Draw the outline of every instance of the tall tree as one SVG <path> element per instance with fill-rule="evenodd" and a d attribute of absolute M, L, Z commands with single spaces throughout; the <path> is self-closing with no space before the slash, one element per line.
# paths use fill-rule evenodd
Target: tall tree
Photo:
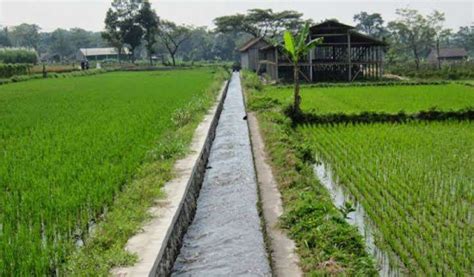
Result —
<path fill-rule="evenodd" d="M 143 4 L 143 0 L 113 0 L 111 7 L 107 12 L 105 22 L 105 31 L 102 36 L 113 46 L 118 49 L 119 57 L 123 47 L 126 43 L 130 47 L 132 60 L 134 59 L 134 50 L 139 45 L 144 32 L 137 23 L 137 19 L 141 5 Z"/>
<path fill-rule="evenodd" d="M 454 44 L 460 47 L 463 47 L 469 52 L 471 56 L 474 56 L 474 25 L 472 26 L 464 26 L 460 27 L 458 31 L 454 35 Z"/>
<path fill-rule="evenodd" d="M 65 59 L 67 57 L 73 54 L 74 50 L 72 49 L 72 45 L 70 39 L 69 32 L 66 30 L 58 28 L 59 29 L 57 29 L 51 33 L 50 49 L 50 53 L 58 55 L 61 61 Z"/>
<path fill-rule="evenodd" d="M 228 34 L 216 33 L 218 34 L 214 34 L 212 41 L 212 48 L 213 57 L 216 57 L 222 60 L 233 61 L 238 60 L 238 54 L 235 50 L 237 47 L 237 42 L 234 35 Z"/>
<path fill-rule="evenodd" d="M 40 38 L 39 34 L 40 26 L 33 24 L 28 24 L 24 23 L 17 26 L 13 27 L 10 33 L 10 37 L 13 45 L 19 47 L 25 47 L 32 48 L 38 51 L 38 45 Z"/>
<path fill-rule="evenodd" d="M 150 65 L 153 64 L 152 60 L 152 56 L 154 48 L 154 44 L 156 43 L 156 37 L 158 30 L 159 19 L 155 11 L 151 7 L 150 1 L 145 1 L 142 6 L 138 14 L 137 18 L 139 23 L 144 31 L 145 48 L 146 48 L 149 59 Z"/>
<path fill-rule="evenodd" d="M 301 19 L 302 14 L 295 11 L 287 10 L 279 12 L 275 12 L 271 9 L 251 9 L 245 14 L 238 14 L 227 16 L 218 17 L 214 19 L 214 23 L 216 26 L 216 31 L 221 33 L 238 32 L 246 33 L 254 37 L 268 37 L 273 38 L 285 30 L 290 30 L 294 31 L 301 27 L 305 22 Z"/>
<path fill-rule="evenodd" d="M 141 43 L 143 36 L 143 30 L 139 24 L 133 19 L 128 19 L 121 24 L 121 27 L 123 32 L 122 37 L 123 35 L 123 42 L 127 44 L 129 46 L 130 52 L 130 56 L 132 60 L 132 62 L 135 62 L 135 57 L 136 53 L 135 50 Z"/>
<path fill-rule="evenodd" d="M 443 24 L 445 20 L 445 14 L 435 10 L 432 14 L 428 16 L 428 20 L 429 24 L 433 29 L 434 41 L 437 57 L 438 69 L 441 69 L 441 59 L 439 59 L 440 53 L 440 43 L 451 35 L 451 30 L 449 29 L 445 29 L 443 25 Z"/>
<path fill-rule="evenodd" d="M 386 30 L 383 25 L 384 25 L 384 21 L 379 13 L 368 14 L 367 12 L 363 11 L 353 16 L 354 22 L 357 22 L 356 29 L 357 29 L 367 34 L 380 39 L 386 34 Z"/>
<path fill-rule="evenodd" d="M 322 43 L 323 39 L 319 38 L 309 41 L 309 25 L 310 24 L 306 23 L 302 30 L 297 34 L 296 39 L 290 31 L 285 31 L 283 36 L 284 42 L 283 46 L 279 46 L 288 57 L 291 61 L 293 65 L 294 81 L 294 101 L 292 109 L 292 115 L 296 117 L 301 116 L 301 107 L 300 109 L 301 100 L 299 82 L 299 76 L 300 72 L 299 65 L 299 61 L 303 58 L 308 55 L 309 51 L 310 51 L 318 45 Z"/>
<path fill-rule="evenodd" d="M 175 61 L 176 54 L 179 48 L 191 35 L 191 28 L 183 25 L 178 25 L 173 22 L 166 20 L 161 20 L 160 26 L 158 34 L 161 40 L 161 43 L 164 45 L 171 57 L 173 65 L 174 67 L 176 64 L 176 59 Z"/>
<path fill-rule="evenodd" d="M 212 48 L 214 38 L 214 34 L 210 33 L 205 27 L 196 27 L 190 31 L 189 39 L 185 40 L 182 45 L 180 49 L 184 60 L 192 61 L 199 60 L 210 60 L 214 58 Z"/>
<path fill-rule="evenodd" d="M 120 27 L 119 16 L 117 11 L 115 11 L 110 7 L 106 14 L 105 23 L 105 30 L 102 34 L 103 39 L 104 39 L 113 47 L 117 49 L 119 62 L 120 62 L 120 58 L 122 53 L 124 43 L 123 40 L 122 33 Z"/>
<path fill-rule="evenodd" d="M 100 36 L 97 36 L 97 33 L 92 32 L 79 28 L 73 28 L 69 30 L 69 35 L 70 41 L 74 48 L 74 49 L 94 47 L 99 47 L 103 42 L 100 38 Z"/>
<path fill-rule="evenodd" d="M 0 47 L 7 47 L 11 46 L 11 42 L 10 40 L 8 27 L 3 27 L 2 29 L 0 25 Z"/>
<path fill-rule="evenodd" d="M 257 37 L 261 36 L 261 31 L 249 21 L 246 15 L 240 14 L 218 17 L 214 19 L 214 23 L 216 26 L 216 31 L 222 33 L 237 33 L 242 32 L 250 35 L 253 37 Z"/>
<path fill-rule="evenodd" d="M 415 10 L 409 9 L 397 9 L 396 13 L 400 17 L 396 20 L 388 23 L 388 27 L 392 32 L 393 40 L 401 49 L 405 48 L 411 51 L 416 65 L 416 69 L 419 70 L 421 58 L 428 54 L 433 44 L 434 36 L 434 30 L 429 20 Z"/>

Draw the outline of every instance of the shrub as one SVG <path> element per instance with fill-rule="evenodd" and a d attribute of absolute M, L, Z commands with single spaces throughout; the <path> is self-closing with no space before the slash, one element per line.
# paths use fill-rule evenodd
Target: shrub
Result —
<path fill-rule="evenodd" d="M 33 50 L 21 48 L 0 48 L 0 61 L 1 63 L 10 64 L 36 64 L 37 62 L 37 55 L 35 51 Z"/>
<path fill-rule="evenodd" d="M 24 75 L 28 74 L 31 67 L 31 65 L 25 64 L 0 64 L 0 78 L 9 78 L 16 75 Z"/>
<path fill-rule="evenodd" d="M 420 65 L 420 69 L 416 70 L 415 66 L 409 63 L 397 64 L 393 64 L 388 66 L 387 71 L 393 74 L 414 78 L 427 79 L 443 79 L 450 80 L 467 79 L 474 78 L 474 62 L 460 62 L 449 64 L 447 63 L 443 64 L 441 69 L 438 69 L 436 65 L 429 64 L 425 63 Z"/>
<path fill-rule="evenodd" d="M 244 84 L 245 87 L 249 89 L 253 89 L 259 91 L 260 91 L 263 89 L 263 85 L 257 74 L 252 73 L 254 72 L 246 71 L 242 71 L 242 77 Z"/>
<path fill-rule="evenodd" d="M 59 73 L 65 73 L 69 72 L 78 71 L 81 69 L 77 66 L 78 67 L 74 67 L 71 65 L 46 65 L 46 70 L 49 74 L 50 72 Z M 31 70 L 31 73 L 42 73 L 43 71 L 43 65 L 35 65 L 37 66 L 33 66 Z"/>

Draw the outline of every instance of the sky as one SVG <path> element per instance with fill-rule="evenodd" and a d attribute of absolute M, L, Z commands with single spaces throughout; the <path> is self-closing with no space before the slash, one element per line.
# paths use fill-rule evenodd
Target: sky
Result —
<path fill-rule="evenodd" d="M 242 13 L 251 8 L 270 8 L 276 11 L 291 9 L 303 13 L 303 18 L 310 18 L 317 22 L 327 18 L 337 18 L 341 23 L 352 24 L 353 15 L 362 11 L 381 13 L 386 22 L 397 18 L 395 12 L 396 8 L 413 8 L 418 10 L 423 14 L 431 13 L 434 9 L 444 12 L 446 17 L 445 27 L 456 30 L 461 26 L 474 25 L 474 0 L 456 0 L 452 1 L 446 0 L 411 0 L 374 0 L 370 1 L 346 0 L 289 0 L 283 1 L 259 0 L 253 1 L 243 0 L 151 0 L 152 6 L 160 17 L 184 24 L 213 27 L 213 19 L 219 16 Z M 77 27 L 93 31 L 101 31 L 104 26 L 103 20 L 112 0 L 0 0 L 0 26 L 12 26 L 24 23 L 34 23 L 40 26 L 43 31 L 51 31 L 59 27 L 67 29 Z"/>

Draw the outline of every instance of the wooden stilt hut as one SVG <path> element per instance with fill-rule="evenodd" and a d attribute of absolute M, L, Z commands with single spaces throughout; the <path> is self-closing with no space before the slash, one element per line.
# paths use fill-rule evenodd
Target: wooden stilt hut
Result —
<path fill-rule="evenodd" d="M 314 25 L 310 28 L 310 40 L 321 37 L 324 39 L 323 43 L 311 51 L 308 56 L 304 60 L 300 61 L 301 78 L 309 82 L 351 81 L 365 79 L 377 79 L 382 77 L 383 73 L 383 65 L 386 43 L 374 38 L 356 31 L 354 27 L 340 23 L 335 20 L 329 20 L 322 23 Z M 268 45 L 259 49 L 261 53 L 259 63 L 264 70 L 271 78 L 276 80 L 285 79 L 291 79 L 292 64 L 284 54 L 272 45 Z"/>

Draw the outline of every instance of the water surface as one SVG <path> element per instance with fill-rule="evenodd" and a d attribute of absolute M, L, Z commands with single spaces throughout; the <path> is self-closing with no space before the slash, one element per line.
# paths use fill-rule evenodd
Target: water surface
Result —
<path fill-rule="evenodd" d="M 242 118 L 246 115 L 238 72 L 233 74 L 216 131 L 216 136 L 211 149 L 209 160 L 202 187 L 197 203 L 196 215 L 184 238 L 182 247 L 173 269 L 172 276 L 269 276 L 271 273 L 261 229 L 261 224 L 257 209 L 257 185 L 248 131 L 247 122 Z"/>

